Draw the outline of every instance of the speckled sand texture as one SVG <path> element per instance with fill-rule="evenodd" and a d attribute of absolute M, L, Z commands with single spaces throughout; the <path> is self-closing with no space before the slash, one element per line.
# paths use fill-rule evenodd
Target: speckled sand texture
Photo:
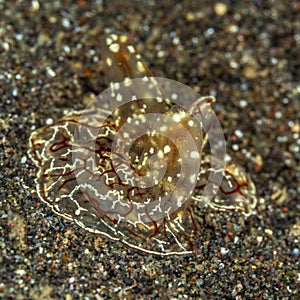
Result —
<path fill-rule="evenodd" d="M 207 1 L 158 1 L 33 1 L 0 1 L 0 289 L 0 299 L 239 299 L 300 299 L 299 245 L 300 237 L 300 164 L 300 1 L 226 1 L 222 3 Z M 196 212 L 202 227 L 199 254 L 164 258 L 142 254 L 105 238 L 87 233 L 77 226 L 57 216 L 38 199 L 34 183 L 37 169 L 27 155 L 29 135 L 33 130 L 59 119 L 67 112 L 84 108 L 89 101 L 107 87 L 107 80 L 102 76 L 103 66 L 100 58 L 104 33 L 113 30 L 128 34 L 155 75 L 173 79 L 188 85 L 203 94 L 217 97 L 216 110 L 228 142 L 228 155 L 245 167 L 255 182 L 260 200 L 254 214 L 247 219 L 243 215 L 229 212 L 217 212 L 206 209 Z"/>

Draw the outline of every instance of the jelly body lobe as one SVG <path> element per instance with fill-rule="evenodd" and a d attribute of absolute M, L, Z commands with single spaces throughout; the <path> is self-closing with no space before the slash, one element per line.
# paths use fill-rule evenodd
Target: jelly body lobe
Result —
<path fill-rule="evenodd" d="M 50 206 L 54 212 L 76 223 L 90 232 L 103 235 L 145 252 L 160 255 L 183 254 L 190 253 L 197 248 L 197 237 L 199 226 L 193 212 L 193 204 L 205 204 L 220 210 L 237 210 L 249 216 L 256 203 L 255 187 L 249 176 L 236 163 L 224 164 L 225 144 L 221 127 L 213 112 L 212 106 L 214 101 L 213 97 L 202 97 L 189 88 L 171 80 L 151 77 L 150 72 L 124 36 L 111 35 L 106 38 L 107 46 L 106 55 L 103 59 L 111 86 L 92 101 L 85 110 L 73 112 L 54 124 L 38 130 L 32 133 L 29 144 L 29 152 L 33 160 L 39 168 L 36 181 L 39 198 Z"/>

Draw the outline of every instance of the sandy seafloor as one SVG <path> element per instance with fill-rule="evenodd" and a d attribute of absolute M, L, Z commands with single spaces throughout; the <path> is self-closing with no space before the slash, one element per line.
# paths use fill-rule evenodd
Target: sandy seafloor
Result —
<path fill-rule="evenodd" d="M 0 255 L 0 299 L 300 299 L 299 241 L 300 237 L 299 167 L 300 71 L 300 1 L 224 1 L 225 7 L 213 1 L 159 1 L 0 1 Z M 88 100 L 108 86 L 102 75 L 101 51 L 104 31 L 117 30 L 130 35 L 147 64 L 156 75 L 173 79 L 188 85 L 204 95 L 214 95 L 217 99 L 216 110 L 227 138 L 228 154 L 250 173 L 256 185 L 259 202 L 253 214 L 247 219 L 241 214 L 196 209 L 196 214 L 202 221 L 201 247 L 196 255 L 160 257 L 145 254 L 129 249 L 121 244 L 86 232 L 74 224 L 57 216 L 37 198 L 34 182 L 37 169 L 27 155 L 29 134 L 35 129 L 60 118 L 71 109 L 83 109 Z"/>

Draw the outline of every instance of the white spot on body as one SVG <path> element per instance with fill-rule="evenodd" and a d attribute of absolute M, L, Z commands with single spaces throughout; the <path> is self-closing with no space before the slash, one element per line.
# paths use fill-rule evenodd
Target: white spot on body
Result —
<path fill-rule="evenodd" d="M 119 51 L 120 47 L 120 45 L 116 43 L 115 44 L 111 44 L 109 47 L 110 51 L 114 53 L 117 53 Z"/>
<path fill-rule="evenodd" d="M 199 153 L 197 151 L 193 151 L 190 153 L 190 157 L 193 159 L 200 159 Z"/>
<path fill-rule="evenodd" d="M 112 36 L 106 38 L 106 44 L 109 46 L 113 41 L 111 37 Z"/>
<path fill-rule="evenodd" d="M 145 166 L 148 160 L 148 159 L 147 155 L 145 155 L 142 162 L 142 166 Z"/>
<path fill-rule="evenodd" d="M 175 113 L 173 116 L 173 120 L 177 123 L 179 123 L 181 121 L 181 117 L 179 113 Z"/>
<path fill-rule="evenodd" d="M 195 125 L 195 124 L 193 120 L 189 120 L 188 123 L 189 126 L 192 127 Z"/>
<path fill-rule="evenodd" d="M 197 178 L 198 177 L 194 174 L 190 176 L 190 181 L 191 183 L 195 183 Z"/>
<path fill-rule="evenodd" d="M 118 38 L 119 37 L 115 34 L 113 34 L 109 37 L 111 37 L 112 41 L 116 41 Z"/>
<path fill-rule="evenodd" d="M 125 43 L 127 40 L 127 36 L 125 35 L 121 35 L 120 38 L 121 43 Z"/>
<path fill-rule="evenodd" d="M 165 125 L 163 126 L 162 127 L 161 125 L 160 130 L 163 132 L 167 131 L 168 127 Z"/>
<path fill-rule="evenodd" d="M 176 100 L 178 98 L 178 94 L 174 93 L 172 93 L 171 98 L 172 100 Z"/>
<path fill-rule="evenodd" d="M 164 154 L 166 154 L 170 152 L 171 151 L 171 147 L 168 145 L 167 144 L 164 148 Z"/>
<path fill-rule="evenodd" d="M 132 82 L 130 78 L 128 77 L 127 76 L 124 80 L 124 86 L 129 87 L 131 86 Z"/>
<path fill-rule="evenodd" d="M 116 99 L 118 102 L 121 102 L 123 98 L 122 94 L 118 93 Z"/>
<path fill-rule="evenodd" d="M 177 200 L 178 200 L 179 204 L 180 203 L 184 200 L 184 197 L 183 196 L 179 196 Z"/>
<path fill-rule="evenodd" d="M 145 70 L 145 69 L 142 63 L 143 62 L 138 61 L 137 63 L 137 67 L 140 72 L 146 71 Z"/>
<path fill-rule="evenodd" d="M 162 151 L 160 150 L 159 149 L 157 156 L 158 154 L 158 158 L 162 159 L 163 157 L 164 156 Z"/>
<path fill-rule="evenodd" d="M 111 67 L 112 65 L 112 60 L 109 58 L 107 58 L 106 61 L 107 65 Z"/>

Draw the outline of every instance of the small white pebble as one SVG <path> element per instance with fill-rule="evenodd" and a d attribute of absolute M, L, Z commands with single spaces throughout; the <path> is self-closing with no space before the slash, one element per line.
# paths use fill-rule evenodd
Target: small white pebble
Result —
<path fill-rule="evenodd" d="M 239 149 L 239 145 L 235 144 L 234 145 L 233 143 L 232 148 L 234 151 L 238 151 Z"/>
<path fill-rule="evenodd" d="M 245 107 L 249 104 L 248 103 L 246 100 L 240 100 L 239 105 L 240 103 L 240 107 L 244 108 Z"/>
<path fill-rule="evenodd" d="M 298 248 L 294 248 L 293 251 L 294 256 L 295 255 L 299 255 L 299 253 L 300 253 Z"/>
<path fill-rule="evenodd" d="M 161 58 L 165 56 L 165 52 L 161 50 L 159 52 L 158 50 L 157 57 L 160 58 Z"/>
<path fill-rule="evenodd" d="M 214 34 L 215 31 L 213 27 L 212 29 L 211 27 L 207 29 L 204 34 L 206 36 L 204 37 L 209 37 Z"/>
<path fill-rule="evenodd" d="M 273 233 L 274 232 L 270 229 L 266 229 L 264 230 L 266 234 L 272 235 Z"/>
<path fill-rule="evenodd" d="M 23 39 L 23 35 L 19 33 L 15 34 L 15 36 L 16 40 L 21 41 Z"/>
<path fill-rule="evenodd" d="M 18 88 L 14 88 L 11 94 L 13 95 L 11 96 L 15 96 L 13 97 L 17 96 L 18 92 Z"/>
<path fill-rule="evenodd" d="M 237 129 L 237 131 L 236 129 L 234 133 L 238 138 L 242 138 L 243 136 L 243 134 L 241 130 Z"/>
<path fill-rule="evenodd" d="M 70 277 L 69 279 L 69 283 L 73 283 L 75 280 L 75 278 L 74 277 Z"/>
<path fill-rule="evenodd" d="M 222 255 L 226 255 L 229 251 L 230 250 L 224 247 L 221 247 L 221 250 L 220 251 Z"/>
<path fill-rule="evenodd" d="M 56 75 L 56 73 L 49 67 L 47 67 L 46 70 L 47 70 L 47 74 L 51 77 L 55 77 Z"/>
<path fill-rule="evenodd" d="M 62 22 L 63 27 L 68 28 L 72 25 L 71 24 L 70 20 L 66 19 L 68 18 L 64 18 L 63 17 Z"/>
<path fill-rule="evenodd" d="M 222 16 L 226 14 L 227 10 L 227 5 L 224 3 L 219 2 L 215 4 L 214 7 L 214 11 L 218 16 Z"/>
<path fill-rule="evenodd" d="M 235 61 L 230 61 L 229 65 L 230 65 L 231 68 L 235 69 L 239 67 L 239 64 Z"/>
<path fill-rule="evenodd" d="M 3 42 L 2 45 L 5 51 L 8 51 L 10 48 L 9 43 L 5 42 Z"/>
<path fill-rule="evenodd" d="M 26 274 L 26 271 L 22 269 L 19 269 L 15 271 L 16 274 L 22 276 Z"/>
<path fill-rule="evenodd" d="M 31 8 L 33 12 L 35 12 L 39 10 L 40 6 L 39 2 L 36 0 L 32 0 L 31 3 Z"/>
<path fill-rule="evenodd" d="M 286 98 L 283 98 L 282 102 L 285 104 L 289 103 L 289 99 L 285 97 Z"/>
<path fill-rule="evenodd" d="M 63 49 L 64 47 L 64 52 L 68 53 L 72 50 L 71 49 L 68 45 L 64 45 Z"/>
<path fill-rule="evenodd" d="M 232 160 L 232 157 L 228 154 L 226 152 L 225 156 L 224 160 L 226 161 L 224 162 L 228 162 Z"/>
<path fill-rule="evenodd" d="M 21 164 L 22 164 L 26 163 L 27 159 L 26 155 L 25 157 L 24 155 L 21 159 Z"/>

